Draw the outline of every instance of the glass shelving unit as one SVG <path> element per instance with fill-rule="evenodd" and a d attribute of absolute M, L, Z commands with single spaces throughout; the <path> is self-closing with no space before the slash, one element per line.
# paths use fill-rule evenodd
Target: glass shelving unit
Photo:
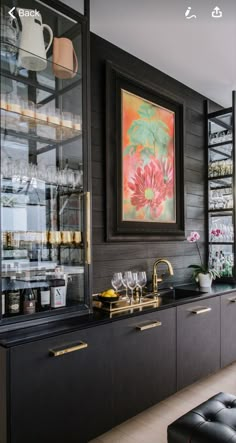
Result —
<path fill-rule="evenodd" d="M 207 113 L 207 163 L 208 199 L 208 261 L 209 267 L 217 270 L 220 276 L 219 282 L 235 280 L 235 259 L 236 255 L 235 240 L 236 229 L 235 208 L 235 108 L 235 91 L 233 94 L 233 107 L 212 113 Z"/>
<path fill-rule="evenodd" d="M 67 72 L 67 78 L 63 79 L 54 74 L 59 71 L 53 62 L 52 45 L 47 54 L 45 70 L 38 71 L 25 69 L 21 64 L 25 56 L 38 57 L 33 52 L 25 51 L 20 47 L 22 28 L 18 33 L 15 45 L 9 43 L 1 47 L 1 254 L 1 285 L 0 326 L 10 328 L 28 320 L 38 323 L 90 312 L 90 263 L 91 259 L 90 242 L 91 231 L 90 216 L 90 175 L 89 154 L 88 57 L 88 19 L 59 2 L 49 1 L 22 0 L 19 7 L 26 10 L 39 10 L 43 23 L 51 27 L 54 37 L 63 37 L 71 40 L 78 60 L 78 72 Z M 8 25 L 15 27 L 14 23 L 6 18 L 6 13 L 17 3 L 5 0 L 3 6 L 1 20 Z M 44 33 L 45 44 L 48 43 L 46 33 Z M 33 40 L 35 35 L 27 36 Z"/>

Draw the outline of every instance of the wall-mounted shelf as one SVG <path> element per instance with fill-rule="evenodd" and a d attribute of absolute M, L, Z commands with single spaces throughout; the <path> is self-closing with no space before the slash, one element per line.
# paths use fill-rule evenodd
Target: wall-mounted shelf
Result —
<path fill-rule="evenodd" d="M 236 236 L 236 224 L 235 213 L 236 203 L 235 178 L 236 174 L 235 155 L 236 150 L 235 137 L 236 94 L 233 91 L 233 103 L 232 108 L 211 113 L 208 112 L 208 105 L 206 113 L 207 130 L 206 128 L 207 165 L 208 207 L 207 205 L 208 219 L 208 262 L 209 266 L 217 270 L 221 277 L 219 281 L 236 278 L 235 268 L 236 252 L 235 240 Z"/>

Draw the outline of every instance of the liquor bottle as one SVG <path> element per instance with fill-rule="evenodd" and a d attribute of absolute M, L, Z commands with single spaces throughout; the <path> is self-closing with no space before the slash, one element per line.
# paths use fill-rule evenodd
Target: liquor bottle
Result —
<path fill-rule="evenodd" d="M 27 287 L 23 289 L 22 293 L 23 303 L 23 313 L 26 314 L 34 314 L 36 310 L 36 300 L 34 292 L 30 286 L 31 285 L 27 284 Z"/>
<path fill-rule="evenodd" d="M 39 289 L 39 310 L 48 310 L 50 307 L 50 288 L 48 287 L 42 287 L 40 288 Z"/>
<path fill-rule="evenodd" d="M 58 277 L 50 281 L 51 303 L 51 307 L 56 308 L 66 306 L 66 286 L 65 279 L 60 277 Z"/>
<path fill-rule="evenodd" d="M 19 290 L 15 288 L 15 284 L 16 276 L 11 276 L 7 285 L 6 294 L 6 299 L 7 311 L 8 315 L 12 316 L 20 314 L 20 290 Z"/>

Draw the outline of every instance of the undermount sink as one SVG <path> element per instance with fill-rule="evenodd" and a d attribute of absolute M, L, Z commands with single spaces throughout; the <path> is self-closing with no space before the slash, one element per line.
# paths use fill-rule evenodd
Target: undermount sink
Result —
<path fill-rule="evenodd" d="M 178 287 L 177 288 L 173 288 L 159 289 L 158 293 L 158 297 L 167 297 L 176 300 L 187 298 L 192 298 L 200 296 L 204 294 L 206 292 L 196 289 L 198 288 L 194 289 Z M 151 293 L 145 294 L 145 297 L 156 298 L 156 294 L 153 293 L 153 292 L 149 292 Z"/>
<path fill-rule="evenodd" d="M 197 297 L 204 294 L 205 292 L 197 289 L 193 289 L 175 288 L 174 293 L 174 297 L 176 300 L 186 298 Z"/>
<path fill-rule="evenodd" d="M 158 296 L 152 292 L 145 294 L 145 297 L 155 298 L 158 297 L 164 297 L 175 298 L 175 290 L 172 288 L 167 288 L 165 289 L 160 289 L 158 292 Z"/>

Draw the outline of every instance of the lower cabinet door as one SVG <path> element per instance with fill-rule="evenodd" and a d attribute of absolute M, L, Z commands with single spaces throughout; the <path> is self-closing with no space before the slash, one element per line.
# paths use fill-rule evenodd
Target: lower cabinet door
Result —
<path fill-rule="evenodd" d="M 221 295 L 221 367 L 224 367 L 232 362 L 236 361 L 236 292 L 232 293 Z"/>
<path fill-rule="evenodd" d="M 177 386 L 179 390 L 190 384 L 207 375 L 216 371 L 220 368 L 220 297 L 215 297 L 207 300 L 185 304 L 177 307 Z"/>
<path fill-rule="evenodd" d="M 11 377 L 10 397 L 11 407 L 11 443 L 84 443 L 112 427 L 112 410 L 110 335 L 111 325 L 106 325 L 25 344 L 11 349 L 10 365 Z"/>
<path fill-rule="evenodd" d="M 175 392 L 176 388 L 176 310 L 173 308 L 161 311 L 113 323 L 113 345 L 114 351 L 112 360 L 113 366 L 113 399 L 114 415 L 115 425 L 131 417 Z"/>

